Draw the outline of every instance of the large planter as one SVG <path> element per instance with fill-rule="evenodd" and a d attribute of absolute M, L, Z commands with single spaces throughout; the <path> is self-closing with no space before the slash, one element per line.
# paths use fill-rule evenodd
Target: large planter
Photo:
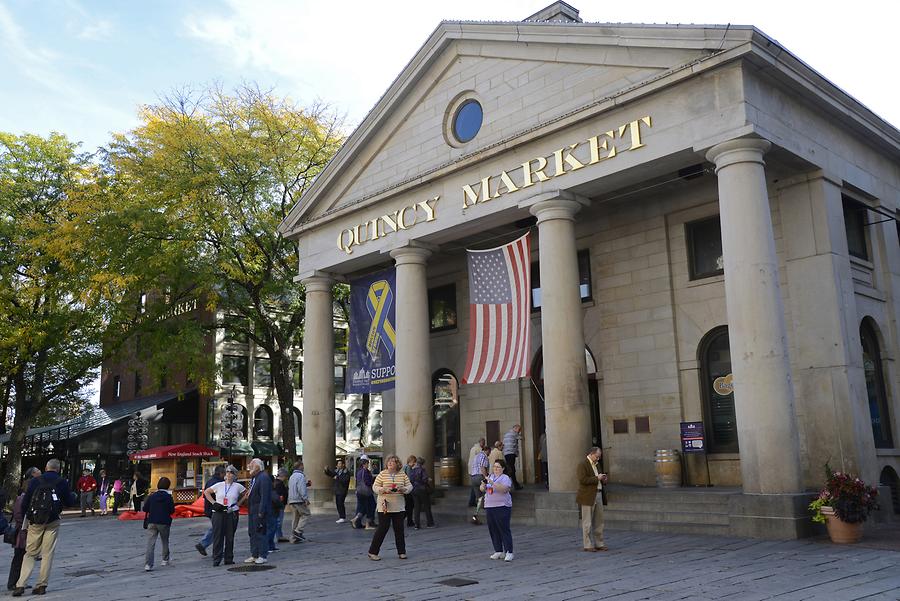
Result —
<path fill-rule="evenodd" d="M 825 506 L 821 508 L 821 512 L 825 516 L 827 529 L 832 542 L 838 544 L 851 544 L 859 542 L 862 537 L 862 522 L 856 523 L 848 523 L 841 520 L 834 512 L 833 508 Z"/>

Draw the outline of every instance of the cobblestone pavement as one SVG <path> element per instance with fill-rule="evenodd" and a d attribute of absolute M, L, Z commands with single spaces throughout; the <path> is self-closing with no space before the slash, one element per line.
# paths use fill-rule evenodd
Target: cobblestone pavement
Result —
<path fill-rule="evenodd" d="M 408 561 L 399 561 L 390 533 L 377 563 L 365 558 L 372 531 L 353 531 L 347 524 L 337 525 L 331 516 L 315 515 L 307 531 L 309 542 L 297 545 L 283 543 L 270 557 L 271 571 L 233 574 L 224 567 L 213 568 L 211 557 L 201 557 L 193 547 L 208 525 L 204 518 L 175 520 L 172 538 L 173 566 L 157 566 L 150 574 L 143 571 L 144 532 L 139 521 L 124 522 L 106 518 L 64 517 L 46 599 L 213 600 L 379 599 L 390 600 L 465 599 L 504 600 L 534 599 L 635 600 L 799 600 L 806 599 L 892 601 L 900 600 L 900 552 L 883 546 L 837 546 L 820 539 L 780 542 L 718 537 L 607 531 L 609 553 L 586 553 L 581 550 L 580 533 L 574 528 L 514 527 L 515 560 L 509 563 L 488 560 L 491 549 L 486 526 L 446 525 L 407 533 Z M 236 566 L 249 554 L 243 517 L 236 541 Z M 478 583 L 456 588 L 440 582 L 452 578 L 474 579 Z M 11 553 L 9 545 L 1 545 L 0 558 L 7 567 Z"/>

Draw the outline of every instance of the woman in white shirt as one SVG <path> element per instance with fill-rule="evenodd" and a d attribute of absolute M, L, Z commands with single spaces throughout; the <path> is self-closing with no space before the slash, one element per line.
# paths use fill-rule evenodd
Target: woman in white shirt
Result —
<path fill-rule="evenodd" d="M 234 564 L 233 553 L 234 534 L 238 526 L 239 514 L 239 506 L 244 500 L 246 488 L 236 480 L 237 476 L 237 470 L 234 466 L 230 465 L 226 467 L 225 480 L 205 489 L 204 496 L 212 504 L 213 552 L 214 566 L 219 566 L 223 560 L 226 565 Z"/>

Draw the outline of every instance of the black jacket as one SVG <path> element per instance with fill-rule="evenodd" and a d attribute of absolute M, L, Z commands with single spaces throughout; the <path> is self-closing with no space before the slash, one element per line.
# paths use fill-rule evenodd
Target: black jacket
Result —
<path fill-rule="evenodd" d="M 325 468 L 325 472 L 328 476 L 333 478 L 333 491 L 335 494 L 346 495 L 348 491 L 351 478 L 351 474 L 348 469 L 338 470 L 331 468 Z"/>
<path fill-rule="evenodd" d="M 58 499 L 54 502 L 54 512 L 51 516 L 50 522 L 58 520 L 64 506 L 73 506 L 78 504 L 78 497 L 70 489 L 68 482 L 56 472 L 51 471 L 47 471 L 39 477 L 31 479 L 27 490 L 25 493 L 22 506 L 27 515 L 34 492 L 41 485 L 43 480 L 54 484 L 54 489 Z"/>
<path fill-rule="evenodd" d="M 212 509 L 212 504 L 203 495 L 204 503 L 204 515 L 207 517 L 211 517 Z M 205 490 L 213 486 L 218 483 L 222 482 L 225 480 L 214 475 L 207 483 Z"/>

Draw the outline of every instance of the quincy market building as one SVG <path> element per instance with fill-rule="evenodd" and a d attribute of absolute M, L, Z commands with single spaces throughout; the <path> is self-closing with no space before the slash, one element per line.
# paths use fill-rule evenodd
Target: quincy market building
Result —
<path fill-rule="evenodd" d="M 307 467 L 316 474 L 333 458 L 332 284 L 386 267 L 396 266 L 396 390 L 384 395 L 385 449 L 433 458 L 436 432 L 432 416 L 435 379 L 460 377 L 466 367 L 469 311 L 465 248 L 494 248 L 532 230 L 533 296 L 541 307 L 532 313 L 531 377 L 497 384 L 461 384 L 457 393 L 463 462 L 473 441 L 523 424 L 524 440 L 519 469 L 529 483 L 539 478 L 538 435 L 546 431 L 550 490 L 536 505 L 536 521 L 550 523 L 574 510 L 575 464 L 598 442 L 613 483 L 652 486 L 655 450 L 679 448 L 680 421 L 704 422 L 708 466 L 688 465 L 687 481 L 737 489 L 737 501 L 731 504 L 731 532 L 762 536 L 800 536 L 807 532 L 809 491 L 822 485 L 824 463 L 885 484 L 889 508 L 900 468 L 897 349 L 900 266 L 897 220 L 900 195 L 900 133 L 759 30 L 748 26 L 584 24 L 571 6 L 558 2 L 523 22 L 442 22 L 280 227 L 301 246 L 299 276 L 307 295 L 304 444 Z M 456 312 L 448 322 L 435 314 L 436 305 Z"/>

